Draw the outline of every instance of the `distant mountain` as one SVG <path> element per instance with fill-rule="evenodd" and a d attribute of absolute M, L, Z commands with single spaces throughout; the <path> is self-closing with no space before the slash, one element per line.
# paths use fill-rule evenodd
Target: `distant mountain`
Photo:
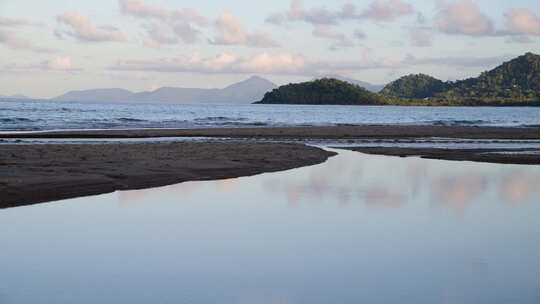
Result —
<path fill-rule="evenodd" d="M 24 95 L 18 94 L 14 95 L 0 95 L 0 98 L 3 99 L 32 99 L 29 97 Z"/>
<path fill-rule="evenodd" d="M 55 100 L 60 101 L 87 102 L 117 102 L 128 101 L 134 93 L 130 91 L 124 89 L 116 88 L 107 88 L 105 89 L 96 89 L 76 91 L 71 91 L 64 94 L 53 99 Z"/>
<path fill-rule="evenodd" d="M 180 88 L 166 87 L 150 92 L 146 92 L 134 94 L 131 99 L 132 101 L 143 102 L 174 103 L 221 103 L 244 104 L 248 104 L 263 97 L 265 93 L 275 88 L 275 84 L 260 77 L 254 76 L 248 79 L 221 89 L 210 89 Z"/>
<path fill-rule="evenodd" d="M 388 96 L 406 98 L 435 98 L 451 100 L 476 99 L 484 99 L 488 102 L 494 99 L 502 100 L 506 99 L 514 101 L 540 99 L 540 55 L 529 53 L 504 63 L 492 70 L 483 73 L 478 77 L 450 82 L 444 82 L 430 76 L 421 74 L 417 75 L 409 75 L 401 78 L 387 85 L 380 93 Z"/>
<path fill-rule="evenodd" d="M 383 85 L 372 84 L 367 82 L 362 81 L 351 78 L 346 77 L 334 74 L 330 74 L 320 78 L 315 78 L 318 79 L 327 78 L 340 80 L 346 82 L 357 85 L 368 90 L 369 91 L 376 93 L 380 92 L 385 86 Z"/>
<path fill-rule="evenodd" d="M 175 87 L 164 87 L 153 91 L 136 93 L 121 89 L 101 89 L 69 92 L 53 100 L 81 102 L 135 102 L 183 104 L 181 103 L 219 103 L 248 104 L 263 97 L 265 93 L 277 87 L 276 85 L 269 81 L 260 77 L 254 76 L 250 78 L 222 89 L 177 88 Z"/>
<path fill-rule="evenodd" d="M 306 82 L 285 85 L 266 93 L 264 97 L 258 104 L 299 104 L 322 105 L 368 105 L 381 104 L 383 101 L 380 95 L 369 91 L 357 85 L 352 84 L 348 82 L 336 79 L 328 78 L 324 78 Z"/>
<path fill-rule="evenodd" d="M 428 75 L 422 74 L 412 74 L 400 78 L 388 84 L 381 90 L 381 94 L 389 96 L 405 98 L 422 98 L 431 97 L 437 94 L 448 90 L 449 84 Z"/>

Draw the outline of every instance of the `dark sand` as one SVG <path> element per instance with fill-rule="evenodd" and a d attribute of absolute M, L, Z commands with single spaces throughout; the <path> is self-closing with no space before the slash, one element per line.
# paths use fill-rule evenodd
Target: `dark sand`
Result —
<path fill-rule="evenodd" d="M 117 190 L 137 189 L 167 185 L 185 181 L 206 180 L 237 177 L 282 170 L 320 163 L 333 154 L 320 149 L 296 144 L 247 142 L 205 143 L 87 144 L 80 145 L 68 144 L 0 144 L 0 209 L 42 202 L 110 192 Z M 465 127 L 457 126 L 411 126 L 389 125 L 365 125 L 359 126 L 263 128 L 182 129 L 110 130 L 35 132 L 0 134 L 0 139 L 27 138 L 92 139 L 109 138 L 194 137 L 215 137 L 257 139 L 299 140 L 324 139 L 411 139 L 438 137 L 468 139 L 502 139 L 525 140 L 540 139 L 540 128 Z M 426 149 L 373 147 L 369 148 L 350 148 L 356 151 L 374 154 L 404 156 L 417 156 L 440 159 L 522 164 L 540 164 L 540 155 L 513 153 L 507 154 L 493 153 L 501 150 Z"/>
<path fill-rule="evenodd" d="M 337 139 L 360 138 L 413 138 L 438 137 L 472 139 L 540 139 L 540 128 L 521 128 L 487 127 L 441 126 L 378 125 L 363 125 L 360 126 L 299 127 L 273 128 L 236 128 L 202 129 L 154 129 L 132 130 L 98 130 L 76 131 L 29 132 L 13 134 L 0 134 L 0 138 L 81 138 L 139 138 L 162 137 L 216 137 L 239 138 L 263 138 L 286 139 Z"/>
<path fill-rule="evenodd" d="M 411 148 L 389 147 L 348 147 L 341 149 L 346 149 L 368 154 L 395 156 L 403 157 L 418 156 L 423 158 L 434 159 L 460 161 L 469 161 L 493 163 L 506 164 L 540 165 L 540 150 L 522 149 L 449 149 L 427 148 Z"/>
<path fill-rule="evenodd" d="M 207 180 L 230 178 L 283 170 L 321 163 L 334 154 L 318 148 L 297 144 L 247 143 L 168 143 L 134 144 L 68 144 L 26 145 L 8 144 L 0 145 L 0 208 L 15 207 L 43 202 L 112 192 L 116 190 L 138 189 L 162 186 L 188 181 Z"/>

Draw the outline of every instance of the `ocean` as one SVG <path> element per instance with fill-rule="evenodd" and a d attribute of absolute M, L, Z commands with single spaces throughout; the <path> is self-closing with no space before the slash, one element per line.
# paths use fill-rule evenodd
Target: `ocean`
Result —
<path fill-rule="evenodd" d="M 510 126 L 515 127 L 540 126 L 540 108 L 522 107 L 413 107 L 391 106 L 323 106 L 301 105 L 179 105 L 157 104 L 97 104 L 42 101 L 0 101 L 0 131 L 31 131 L 77 129 L 114 129 L 137 128 L 197 128 L 242 127 L 307 126 L 373 124 L 465 125 L 470 126 Z"/>

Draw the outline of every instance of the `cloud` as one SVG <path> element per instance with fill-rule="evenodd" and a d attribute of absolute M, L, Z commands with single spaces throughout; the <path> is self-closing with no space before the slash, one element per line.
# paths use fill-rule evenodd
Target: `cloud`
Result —
<path fill-rule="evenodd" d="M 540 18 L 530 11 L 526 9 L 521 8 L 519 9 L 511 9 L 507 11 L 504 15 L 505 19 L 506 29 L 509 33 L 519 35 L 533 35 L 540 36 Z"/>
<path fill-rule="evenodd" d="M 533 42 L 533 41 L 529 36 L 523 35 L 515 35 L 511 36 L 506 39 L 506 43 L 511 43 L 528 44 Z"/>
<path fill-rule="evenodd" d="M 181 41 L 187 44 L 192 44 L 198 41 L 201 33 L 199 28 L 207 26 L 208 22 L 207 18 L 198 13 L 196 10 L 188 8 L 176 9 L 168 9 L 163 7 L 147 4 L 145 2 L 137 0 L 119 0 L 120 9 L 123 14 L 147 21 L 152 23 L 142 25 L 147 33 L 147 37 L 144 42 L 145 46 L 158 47 L 165 45 L 177 44 Z"/>
<path fill-rule="evenodd" d="M 399 18 L 399 17 L 411 15 L 415 13 L 415 9 L 410 4 L 400 0 L 378 0 L 371 2 L 368 8 L 363 11 L 358 17 L 361 18 L 369 19 L 380 22 L 385 21 L 393 21 Z"/>
<path fill-rule="evenodd" d="M 353 34 L 353 37 L 358 40 L 362 40 L 367 38 L 367 34 L 364 31 L 360 30 L 355 30 Z"/>
<path fill-rule="evenodd" d="M 330 26 L 322 25 L 318 25 L 313 28 L 312 34 L 316 37 L 325 39 L 329 40 L 333 43 L 330 48 L 334 50 L 341 47 L 350 47 L 354 46 L 354 42 L 350 39 L 343 33 L 337 31 Z"/>
<path fill-rule="evenodd" d="M 124 60 L 118 61 L 115 65 L 108 67 L 109 70 L 124 71 L 144 71 L 169 73 L 182 72 L 188 73 L 259 74 L 297 75 L 306 76 L 323 75 L 346 71 L 354 71 L 381 68 L 390 68 L 397 63 L 391 60 L 371 59 L 365 56 L 353 61 L 315 61 L 309 60 L 302 55 L 286 53 L 281 53 L 273 54 L 264 52 L 250 56 L 239 56 L 228 53 L 223 53 L 214 57 L 203 57 L 196 55 L 172 58 L 164 58 L 156 60 Z"/>
<path fill-rule="evenodd" d="M 272 39 L 270 35 L 264 32 L 256 32 L 250 33 L 245 30 L 238 18 L 229 13 L 223 13 L 215 22 L 216 36 L 210 40 L 210 44 L 221 45 L 244 45 L 250 47 L 269 48 L 278 46 L 278 44 Z"/>
<path fill-rule="evenodd" d="M 9 31 L 1 30 L 0 28 L 0 44 L 3 44 L 8 47 L 14 49 L 28 49 L 32 48 L 32 46 L 29 41 L 19 38 L 19 36 L 13 32 Z"/>
<path fill-rule="evenodd" d="M 306 9 L 303 4 L 303 0 L 291 0 L 290 8 L 286 11 L 272 14 L 266 20 L 267 22 L 279 25 L 288 22 L 305 22 L 314 25 L 330 25 L 337 24 L 344 21 L 351 20 L 369 20 L 377 22 L 390 22 L 404 16 L 414 14 L 415 10 L 411 4 L 401 0 L 374 0 L 365 9 L 360 9 L 354 4 L 349 2 L 338 9 L 329 9 L 325 7 L 317 7 Z"/>
<path fill-rule="evenodd" d="M 249 57 L 241 57 L 228 53 L 223 53 L 213 57 L 202 57 L 196 54 L 188 57 L 166 58 L 155 60 L 136 60 L 120 61 L 109 69 L 113 70 L 132 71 L 174 72 L 207 73 L 226 73 L 235 74 L 256 73 L 267 74 L 276 73 L 293 74 L 304 66 L 305 62 L 303 56 L 288 54 L 272 54 L 264 53 Z"/>
<path fill-rule="evenodd" d="M 176 9 L 168 9 L 157 6 L 150 5 L 138 0 L 119 0 L 120 9 L 123 14 L 130 15 L 136 17 L 143 18 L 158 19 L 164 21 L 170 21 L 174 22 L 179 21 L 196 24 L 200 26 L 205 26 L 208 22 L 207 18 L 199 14 L 196 10 L 188 8 Z"/>
<path fill-rule="evenodd" d="M 469 68 L 473 67 L 477 67 L 490 68 L 500 64 L 505 61 L 516 56 L 509 55 L 486 57 L 464 56 L 458 57 L 460 56 L 451 57 L 453 56 L 418 58 L 412 55 L 407 55 L 402 62 L 402 64 L 410 66 L 426 65 L 439 66 L 462 67 Z"/>
<path fill-rule="evenodd" d="M 92 24 L 88 17 L 87 17 L 75 12 L 67 12 L 56 17 L 57 22 L 66 26 L 67 30 L 57 30 L 56 34 L 60 36 L 67 35 L 72 37 L 80 41 L 91 42 L 120 41 L 126 41 L 126 36 L 121 31 L 114 27 L 106 25 L 104 26 L 96 26 Z"/>
<path fill-rule="evenodd" d="M 65 71 L 69 71 L 74 70 L 72 63 L 71 57 L 67 56 L 61 56 L 55 58 L 51 60 L 45 61 L 42 63 L 42 67 L 47 70 Z"/>
<path fill-rule="evenodd" d="M 34 27 L 39 25 L 26 19 L 16 18 L 0 17 L 0 44 L 12 49 L 19 50 L 26 50 L 43 53 L 49 53 L 53 52 L 53 50 L 36 46 L 28 40 L 24 39 L 22 34 L 17 32 L 19 30 L 18 28 L 27 26 Z"/>
<path fill-rule="evenodd" d="M 82 71 L 82 69 L 73 66 L 71 57 L 67 56 L 57 56 L 57 57 L 34 64 L 13 64 L 5 65 L 4 69 L 12 71 L 52 71 L 69 72 L 73 72 Z"/>
<path fill-rule="evenodd" d="M 432 46 L 433 42 L 433 35 L 432 30 L 428 28 L 414 27 L 409 30 L 409 36 L 411 45 L 415 47 L 428 47 Z"/>
<path fill-rule="evenodd" d="M 190 23 L 184 22 L 179 22 L 174 25 L 173 29 L 175 34 L 185 43 L 191 44 L 196 42 L 200 33 L 200 31 L 192 26 Z"/>
<path fill-rule="evenodd" d="M 336 32 L 331 26 L 336 25 L 348 21 L 364 21 L 368 20 L 378 23 L 394 21 L 402 17 L 414 14 L 415 10 L 413 6 L 402 0 L 377 0 L 371 1 L 369 5 L 363 9 L 350 2 L 347 3 L 338 8 L 331 9 L 326 7 L 320 7 L 306 8 L 301 0 L 291 0 L 289 9 L 282 12 L 275 13 L 266 18 L 266 22 L 278 25 L 282 25 L 294 22 L 303 22 L 313 26 L 312 34 L 316 37 L 320 38 L 324 38 L 331 41 L 330 49 L 334 50 L 340 47 L 349 47 L 354 46 L 354 42 L 342 33 Z M 362 31 L 354 34 L 354 38 L 361 39 L 366 38 Z"/>
<path fill-rule="evenodd" d="M 451 3 L 441 2 L 439 5 L 439 10 L 435 18 L 435 27 L 440 31 L 447 34 L 455 34 L 473 36 L 479 36 L 494 35 L 495 31 L 493 23 L 491 19 L 481 12 L 479 7 L 471 0 L 461 0 Z"/>
<path fill-rule="evenodd" d="M 148 39 L 144 41 L 146 46 L 155 47 L 159 47 L 164 44 L 174 44 L 178 43 L 178 38 L 172 29 L 162 26 L 161 24 L 151 23 L 143 26 L 146 30 L 148 35 Z"/>
<path fill-rule="evenodd" d="M 37 24 L 26 19 L 20 18 L 12 18 L 4 17 L 0 16 L 0 27 L 10 27 L 29 26 L 36 26 Z"/>

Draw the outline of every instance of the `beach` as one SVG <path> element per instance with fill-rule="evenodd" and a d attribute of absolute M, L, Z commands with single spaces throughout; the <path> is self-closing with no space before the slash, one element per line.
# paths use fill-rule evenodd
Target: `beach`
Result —
<path fill-rule="evenodd" d="M 439 137 L 469 139 L 502 139 L 525 140 L 540 139 L 540 127 L 495 127 L 461 126 L 411 125 L 384 124 L 386 125 L 351 125 L 329 126 L 284 127 L 230 128 L 177 129 L 119 129 L 97 130 L 76 130 L 54 131 L 1 133 L 0 139 L 17 138 L 60 138 L 64 139 L 77 138 L 95 139 L 104 138 L 153 138 L 176 137 L 251 138 L 296 139 L 336 139 L 359 138 L 379 138 L 383 139 Z"/>
<path fill-rule="evenodd" d="M 233 143 L 174 143 L 124 144 L 4 145 L 0 145 L 0 208 L 7 208 L 77 197 L 101 194 L 121 190 L 139 189 L 163 186 L 188 181 L 223 179 L 254 175 L 266 172 L 280 171 L 323 162 L 335 153 L 325 151 L 321 149 L 298 144 Z"/>
<path fill-rule="evenodd" d="M 329 140 L 321 146 L 331 146 L 332 140 L 372 140 L 369 146 L 356 147 L 352 144 L 342 148 L 368 154 L 399 156 L 418 156 L 435 159 L 513 164 L 540 164 L 540 151 L 536 149 L 510 148 L 484 148 L 470 149 L 448 148 L 424 148 L 385 146 L 381 144 L 405 139 L 411 143 L 437 138 L 446 138 L 450 141 L 465 139 L 480 139 L 495 142 L 499 140 L 518 140 L 523 141 L 540 139 L 540 128 L 515 128 L 493 127 L 373 125 L 359 126 L 311 127 L 263 128 L 163 129 L 119 130 L 87 130 L 4 133 L 0 135 L 0 163 L 3 169 L 0 173 L 0 208 L 4 208 L 130 189 L 138 189 L 162 186 L 188 181 L 223 179 L 284 170 L 321 163 L 335 153 L 305 144 L 312 140 Z M 158 138 L 203 138 L 196 142 L 159 142 Z M 60 139 L 66 143 L 49 143 L 15 142 L 27 139 Z M 104 143 L 99 139 L 136 139 L 149 138 L 145 143 L 111 141 Z M 97 141 L 84 144 L 77 143 L 76 139 L 94 139 Z"/>

